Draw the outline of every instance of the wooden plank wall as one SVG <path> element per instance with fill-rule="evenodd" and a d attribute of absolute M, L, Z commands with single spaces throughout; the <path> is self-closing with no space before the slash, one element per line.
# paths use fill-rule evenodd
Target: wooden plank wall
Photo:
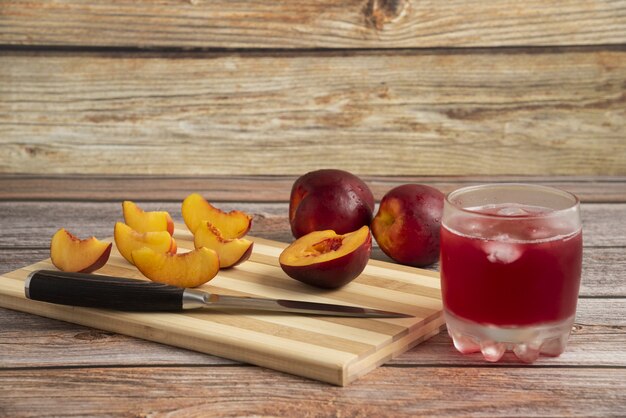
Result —
<path fill-rule="evenodd" d="M 479 1 L 355 0 L 209 1 L 93 0 L 22 1 L 8 0 L 0 3 L 0 173 L 71 174 L 297 175 L 311 169 L 332 166 L 370 175 L 626 175 L 626 0 L 518 1 Z"/>

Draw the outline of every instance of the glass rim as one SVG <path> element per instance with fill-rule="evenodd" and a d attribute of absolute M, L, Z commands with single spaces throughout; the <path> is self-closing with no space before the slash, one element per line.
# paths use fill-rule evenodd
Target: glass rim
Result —
<path fill-rule="evenodd" d="M 525 183 L 505 183 L 488 183 L 469 186 L 465 186 L 450 192 L 445 196 L 445 202 L 455 209 L 473 216 L 477 216 L 495 219 L 505 219 L 509 220 L 524 219 L 538 219 L 558 216 L 579 208 L 580 204 L 580 199 L 574 194 L 568 191 L 559 188 L 537 184 Z M 552 210 L 548 213 L 524 216 L 511 216 L 495 214 L 487 214 L 464 208 L 450 200 L 458 194 L 480 190 L 488 189 L 497 187 L 514 187 L 532 189 L 538 189 L 565 197 L 572 200 L 572 204 L 565 208 Z"/>

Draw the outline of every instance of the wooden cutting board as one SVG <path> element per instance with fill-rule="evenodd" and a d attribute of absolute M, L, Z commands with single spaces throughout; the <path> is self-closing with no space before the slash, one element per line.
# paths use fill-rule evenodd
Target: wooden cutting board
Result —
<path fill-rule="evenodd" d="M 29 300 L 24 297 L 24 281 L 28 273 L 36 269 L 54 269 L 49 259 L 0 276 L 0 306 L 7 308 L 114 332 L 249 363 L 342 386 L 347 384 L 437 333 L 443 324 L 439 277 L 437 273 L 389 263 L 371 260 L 362 275 L 341 289 L 329 291 L 307 286 L 286 276 L 279 266 L 277 258 L 286 244 L 249 236 L 255 243 L 250 260 L 234 268 L 220 271 L 217 277 L 199 288 L 206 291 L 234 295 L 281 298 L 362 306 L 416 315 L 412 318 L 388 319 L 368 319 L 309 316 L 284 313 L 266 313 L 247 311 L 187 311 L 183 313 L 133 313 L 57 305 Z M 96 273 L 135 278 L 144 278 L 135 268 L 124 260 L 114 246 L 108 263 Z M 176 225 L 175 237 L 180 251 L 193 248 L 192 236 L 183 225 Z"/>

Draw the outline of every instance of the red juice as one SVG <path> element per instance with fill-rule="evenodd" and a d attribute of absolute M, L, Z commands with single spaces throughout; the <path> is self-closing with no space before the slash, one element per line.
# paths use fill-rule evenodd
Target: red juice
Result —
<path fill-rule="evenodd" d="M 550 219 L 551 209 L 515 204 L 499 204 L 467 209 L 473 213 L 487 215 L 478 219 L 463 215 L 451 218 L 443 226 L 441 232 L 441 272 L 443 301 L 446 310 L 458 317 L 480 324 L 503 326 L 521 326 L 562 321 L 575 315 L 582 264 L 582 233 L 580 227 L 572 232 L 571 226 L 561 220 Z"/>

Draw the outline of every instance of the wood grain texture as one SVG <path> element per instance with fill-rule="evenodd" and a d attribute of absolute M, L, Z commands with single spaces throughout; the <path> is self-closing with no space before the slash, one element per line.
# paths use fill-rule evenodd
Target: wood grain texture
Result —
<path fill-rule="evenodd" d="M 104 369 L 98 368 L 62 370 L 34 370 L 0 371 L 3 384 L 0 388 L 0 412 L 11 417 L 69 416 L 78 411 L 86 416 L 107 415 L 157 416 L 165 415 L 202 416 L 347 416 L 351 417 L 382 416 L 405 417 L 444 415 L 465 416 L 469 415 L 492 416 L 614 416 L 623 411 L 625 404 L 623 395 L 626 390 L 626 369 L 492 368 L 456 368 L 434 367 L 407 368 L 385 367 L 378 369 L 348 388 L 334 388 L 288 375 L 277 379 L 275 373 L 260 368 L 227 367 L 165 367 Z"/>
<path fill-rule="evenodd" d="M 282 313 L 224 309 L 177 312 L 122 312 L 45 303 L 27 299 L 24 295 L 24 281 L 30 272 L 39 269 L 54 269 L 49 259 L 3 275 L 0 279 L 0 306 L 171 345 L 242 361 L 342 386 L 347 385 L 385 362 L 437 333 L 444 323 L 438 274 L 413 268 L 409 269 L 394 264 L 370 261 L 360 276 L 348 285 L 332 291 L 315 288 L 289 278 L 278 265 L 278 256 L 287 244 L 251 237 L 255 244 L 250 259 L 234 268 L 220 270 L 216 277 L 198 288 L 211 293 L 279 299 L 287 299 L 361 306 L 410 314 L 407 318 L 390 319 L 332 318 L 316 316 L 300 316 Z M 114 243 L 111 257 L 97 273 L 128 278 L 142 278 L 141 273 L 121 256 Z M 193 236 L 178 223 L 174 234 L 179 251 L 194 249 Z"/>
<path fill-rule="evenodd" d="M 593 182 L 546 178 L 545 182 L 556 181 L 596 197 L 583 207 L 585 229 L 584 272 L 576 324 L 566 352 L 558 359 L 544 359 L 531 367 L 512 364 L 508 356 L 503 364 L 491 365 L 474 356 L 463 356 L 455 352 L 445 332 L 422 344 L 346 388 L 339 389 L 303 379 L 187 351 L 0 308 L 0 416 L 121 415 L 133 416 L 184 415 L 293 416 L 431 416 L 435 415 L 524 416 L 621 416 L 625 408 L 624 339 L 626 311 L 624 282 L 624 215 L 623 180 Z M 180 195 L 174 179 L 143 183 L 139 180 L 107 182 L 107 177 L 95 182 L 90 193 L 87 179 L 65 182 L 61 177 L 23 190 L 19 201 L 8 197 L 12 186 L 0 176 L 0 271 L 44 258 L 48 239 L 58 223 L 73 225 L 80 234 L 111 235 L 112 221 L 119 219 L 121 197 L 138 198 L 146 208 L 171 210 L 178 219 Z M 249 182 L 246 177 L 233 179 L 233 188 L 265 184 L 270 188 L 243 191 L 241 200 L 220 185 L 205 185 L 208 178 L 183 180 L 182 187 L 219 194 L 223 208 L 244 207 L 255 215 L 255 230 L 264 237 L 290 240 L 284 197 L 277 198 L 291 182 L 271 177 L 272 182 Z M 404 178 L 369 178 L 378 194 L 386 186 Z M 460 183 L 444 179 L 431 183 L 446 187 Z M 257 193 L 268 199 L 251 203 Z M 100 189 L 110 196 L 100 198 Z M 72 197 L 72 186 L 80 190 Z M 610 201 L 599 196 L 613 196 Z"/>
<path fill-rule="evenodd" d="M 588 175 L 626 175 L 626 50 L 619 48 L 606 50 L 476 51 L 465 53 L 432 51 L 334 52 L 247 54 L 230 53 L 135 55 L 121 53 L 85 54 L 4 52 L 0 57 L 0 173 L 52 173 L 215 174 L 301 174 L 312 169 L 331 166 L 369 175 Z"/>
<path fill-rule="evenodd" d="M 458 0 L 445 2 L 406 0 L 354 0 L 339 2 L 330 0 L 314 1 L 281 0 L 269 3 L 257 0 L 249 0 L 234 2 L 225 0 L 213 1 L 194 0 L 184 1 L 88 1 L 66 0 L 37 2 L 13 0 L 2 2 L 0 10 L 0 43 L 16 45 L 45 45 L 213 48 L 376 48 L 498 46 L 523 45 L 583 45 L 625 43 L 626 39 L 626 5 L 624 1 L 594 0 L 550 1 L 530 0 L 522 3 L 510 0 L 484 2 L 476 0 Z"/>
<path fill-rule="evenodd" d="M 113 367 L 123 365 L 145 366 L 172 365 L 199 366 L 206 365 L 243 364 L 232 360 L 139 339 L 115 333 L 91 328 L 12 310 L 0 308 L 0 326 L 3 331 L 0 335 L 0 368 L 33 367 L 70 367 L 96 365 Z"/>
<path fill-rule="evenodd" d="M 50 237 L 62 226 L 81 237 L 92 235 L 101 238 L 113 235 L 114 222 L 123 220 L 121 209 L 121 202 L 30 202 L 0 201 L 0 217 L 3 227 L 1 248 L 17 248 L 48 247 Z M 590 203 L 581 205 L 584 234 L 584 245 L 596 247 L 616 247 L 626 245 L 626 203 L 606 204 Z M 284 203 L 265 203 L 229 202 L 215 205 L 226 211 L 237 209 L 245 211 L 254 217 L 250 234 L 287 243 L 293 241 L 288 221 L 288 205 Z M 146 210 L 164 210 L 169 212 L 175 221 L 182 222 L 179 202 L 143 202 L 139 205 Z"/>
<path fill-rule="evenodd" d="M 259 202 L 288 202 L 291 188 L 297 176 L 145 176 L 111 175 L 107 176 L 91 175 L 62 175 L 44 174 L 40 175 L 2 174 L 0 178 L 0 200 L 44 200 L 67 201 L 83 200 L 96 201 L 118 201 L 129 200 L 162 202 L 167 201 L 182 201 L 185 197 L 194 192 L 202 194 L 213 202 L 234 201 Z M 496 178 L 488 176 L 461 177 L 405 176 L 388 177 L 382 176 L 360 176 L 370 188 L 378 202 L 391 188 L 408 183 L 427 184 L 446 193 L 461 187 L 479 184 L 498 182 L 531 183 L 561 188 L 577 195 L 582 202 L 614 203 L 626 202 L 626 177 L 581 177 L 500 176 Z"/>
<path fill-rule="evenodd" d="M 114 333 L 90 328 L 15 311 L 0 308 L 0 327 L 3 331 L 0 335 L 0 369 L 17 368 L 99 366 L 196 366 L 239 364 L 231 360 L 137 339 Z M 626 299 L 621 298 L 605 299 L 584 299 L 579 300 L 576 323 L 565 353 L 558 358 L 542 357 L 534 365 L 540 367 L 554 366 L 565 367 L 587 366 L 626 367 L 626 352 L 623 348 L 626 343 Z M 453 347 L 450 337 L 444 331 L 394 359 L 390 360 L 386 365 L 418 366 L 429 365 L 452 366 L 467 365 L 486 366 L 481 354 L 461 355 Z M 505 367 L 517 363 L 512 354 L 507 353 L 501 362 L 495 365 Z"/>

